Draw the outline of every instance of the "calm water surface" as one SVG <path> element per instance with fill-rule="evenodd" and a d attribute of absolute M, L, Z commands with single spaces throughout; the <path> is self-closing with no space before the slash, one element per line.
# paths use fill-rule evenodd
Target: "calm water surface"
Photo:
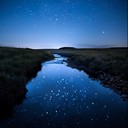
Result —
<path fill-rule="evenodd" d="M 125 128 L 127 124 L 126 122 L 128 118 L 127 115 L 128 114 L 127 109 L 127 102 L 122 101 L 120 97 L 108 88 L 104 88 L 99 82 L 91 80 L 84 72 L 79 70 L 70 68 L 71 67 L 66 66 L 65 58 L 58 55 L 54 55 L 56 56 L 55 60 L 49 61 L 42 64 L 42 69 L 38 73 L 36 77 L 30 81 L 27 85 L 28 92 L 26 98 L 22 104 L 16 107 L 13 116 L 9 119 L 0 123 L 0 128 L 59 128 L 115 128 Z"/>

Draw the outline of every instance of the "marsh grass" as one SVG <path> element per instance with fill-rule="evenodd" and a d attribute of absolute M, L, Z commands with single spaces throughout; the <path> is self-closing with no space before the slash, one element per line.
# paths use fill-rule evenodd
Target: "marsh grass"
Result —
<path fill-rule="evenodd" d="M 68 64 L 71 68 L 72 67 L 76 68 L 80 70 L 84 70 L 92 79 L 100 80 L 103 85 L 112 89 L 119 94 L 123 95 L 121 96 L 125 95 L 125 96 L 124 100 L 128 100 L 128 60 L 128 48 L 106 48 L 102 49 L 98 48 L 99 49 L 75 49 L 71 50 L 68 49 L 52 50 L 53 53 L 57 53 L 61 55 L 69 57 L 68 58 Z"/>
<path fill-rule="evenodd" d="M 9 113 L 15 105 L 21 103 L 24 98 L 27 91 L 25 84 L 33 77 L 36 75 L 37 71 L 39 71 L 41 68 L 41 63 L 43 62 L 54 58 L 52 54 L 49 52 L 45 50 L 34 50 L 30 49 L 14 48 L 0 47 L 0 119 L 1 119 Z"/>

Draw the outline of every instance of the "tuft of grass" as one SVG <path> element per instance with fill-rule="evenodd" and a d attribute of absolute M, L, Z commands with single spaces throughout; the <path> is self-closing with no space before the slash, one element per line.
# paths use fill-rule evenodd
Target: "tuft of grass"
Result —
<path fill-rule="evenodd" d="M 26 83 L 33 77 L 36 75 L 37 71 L 39 71 L 41 68 L 41 63 L 43 62 L 54 58 L 52 54 L 48 51 L 44 50 L 37 50 L 18 48 L 14 48 L 0 47 L 0 119 L 1 119 L 9 114 L 12 110 L 15 105 L 21 103 L 24 98 L 27 91 L 26 87 Z"/>

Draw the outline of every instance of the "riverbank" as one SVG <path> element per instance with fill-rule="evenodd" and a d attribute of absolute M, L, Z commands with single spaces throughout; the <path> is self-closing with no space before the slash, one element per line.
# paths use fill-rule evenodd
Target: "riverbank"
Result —
<path fill-rule="evenodd" d="M 60 54 L 64 56 L 68 57 L 68 66 L 79 69 L 84 71 L 93 79 L 100 81 L 102 85 L 109 88 L 113 90 L 120 95 L 123 99 L 124 100 L 128 100 L 128 77 L 127 79 L 128 73 L 128 49 L 126 48 L 108 48 L 104 49 L 100 48 L 102 49 L 67 49 L 53 50 L 52 52 Z"/>
<path fill-rule="evenodd" d="M 25 97 L 27 91 L 26 87 L 26 83 L 32 78 L 35 77 L 36 73 L 41 69 L 41 63 L 49 60 L 54 58 L 54 56 L 49 52 L 45 50 L 36 50 L 20 48 L 14 48 L 0 47 L 0 119 L 2 119 L 8 116 L 12 111 L 14 106 L 21 103 L 22 101 Z"/>

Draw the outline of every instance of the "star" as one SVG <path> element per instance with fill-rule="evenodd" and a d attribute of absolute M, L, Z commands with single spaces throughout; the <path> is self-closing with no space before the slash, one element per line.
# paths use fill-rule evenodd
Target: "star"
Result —
<path fill-rule="evenodd" d="M 92 102 L 92 105 L 94 105 L 94 102 Z"/>
<path fill-rule="evenodd" d="M 44 4 L 45 7 L 47 7 L 47 4 Z"/>
<path fill-rule="evenodd" d="M 102 34 L 105 34 L 105 31 L 102 31 Z"/>
<path fill-rule="evenodd" d="M 51 21 L 53 19 L 50 18 L 49 20 Z"/>

